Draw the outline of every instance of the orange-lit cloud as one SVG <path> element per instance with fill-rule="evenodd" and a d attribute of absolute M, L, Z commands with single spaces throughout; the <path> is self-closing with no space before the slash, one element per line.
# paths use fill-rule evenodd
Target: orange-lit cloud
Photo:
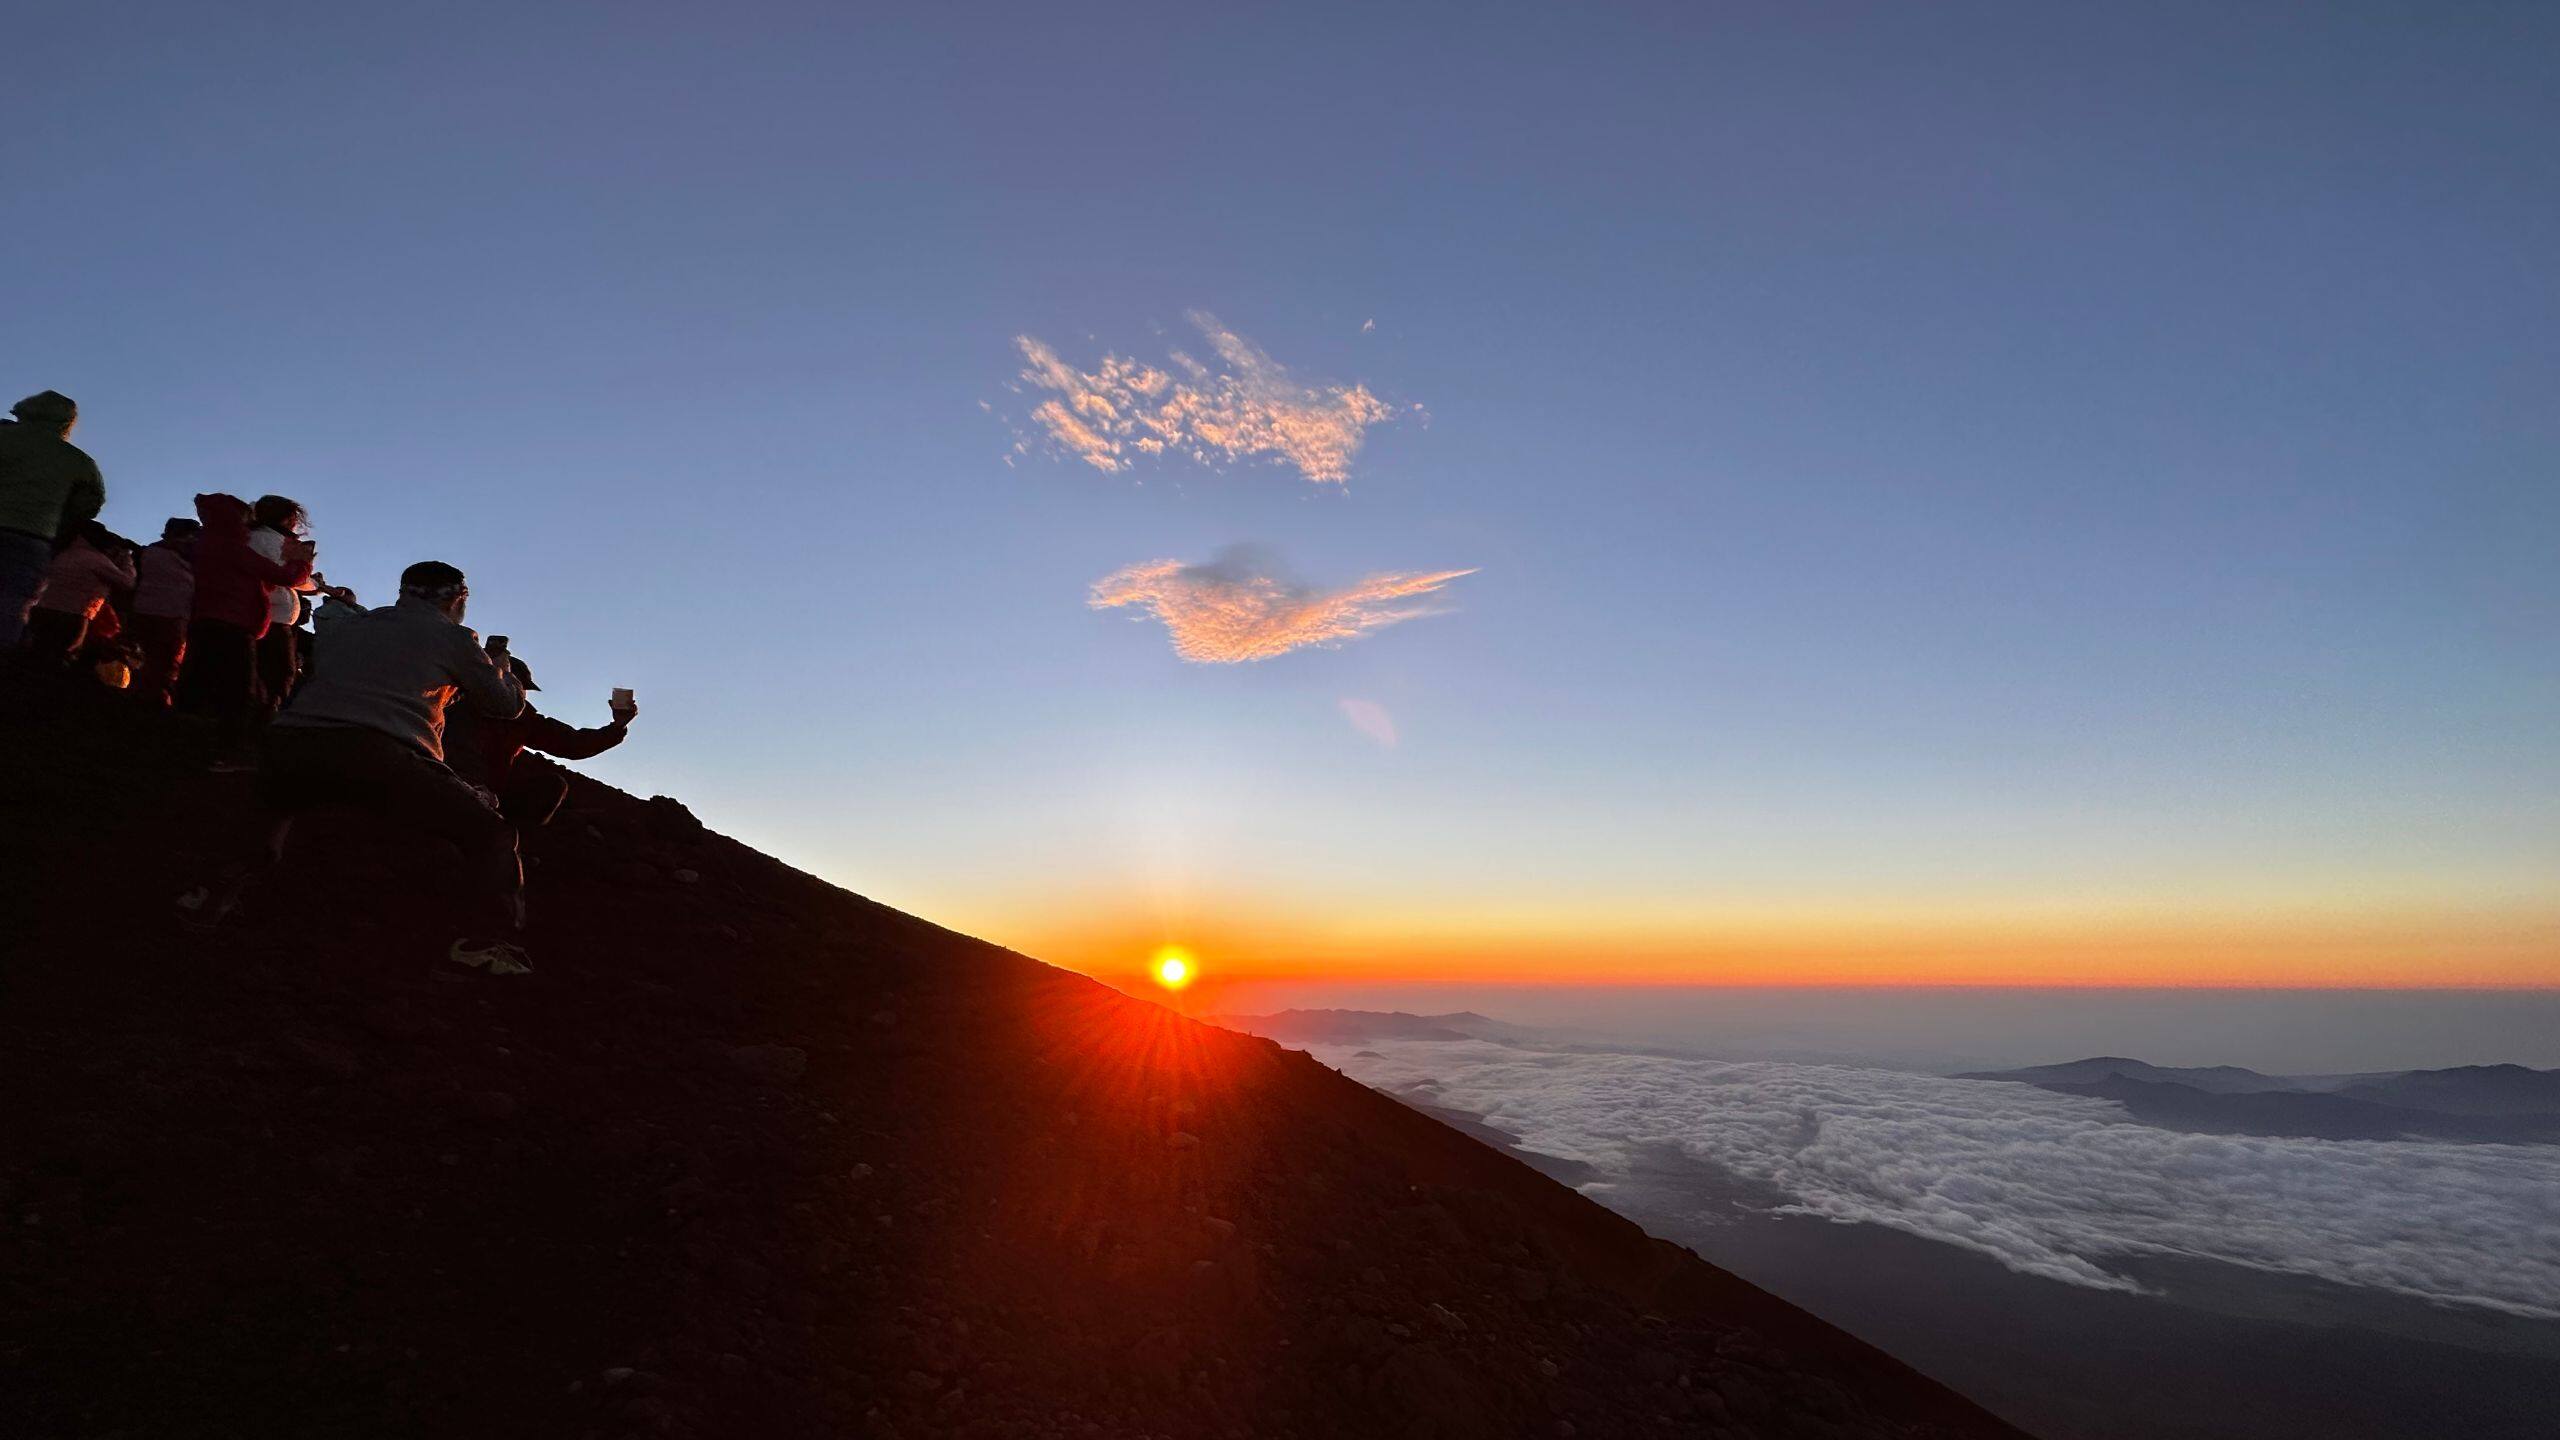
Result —
<path fill-rule="evenodd" d="M 1189 565 L 1168 558 L 1128 567 L 1094 584 L 1088 600 L 1093 609 L 1140 606 L 1165 623 L 1177 655 L 1199 663 L 1233 663 L 1268 659 L 1307 646 L 1336 644 L 1396 623 L 1442 612 L 1424 599 L 1473 570 L 1378 574 L 1337 590 L 1315 590 L 1280 578 L 1275 562 L 1251 547 L 1231 547 L 1207 564 Z"/>
<path fill-rule="evenodd" d="M 1394 412 L 1363 385 L 1304 384 L 1257 347 L 1203 311 L 1188 316 L 1209 343 L 1218 362 L 1214 367 L 1178 350 L 1169 352 L 1171 371 L 1108 353 L 1093 372 L 1066 363 L 1045 343 L 1026 335 L 1015 340 L 1028 365 L 1019 375 L 1023 384 L 1050 394 L 1030 414 L 1059 450 L 1108 473 L 1126 470 L 1138 456 L 1183 455 L 1203 464 L 1259 458 L 1293 466 L 1311 482 L 1342 483 L 1369 427 L 1393 419 Z"/>

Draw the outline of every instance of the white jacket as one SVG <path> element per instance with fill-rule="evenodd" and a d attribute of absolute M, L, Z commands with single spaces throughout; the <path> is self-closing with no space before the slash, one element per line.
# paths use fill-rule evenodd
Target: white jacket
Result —
<path fill-rule="evenodd" d="M 298 593 L 316 590 L 316 582 L 306 580 L 299 587 L 267 586 L 270 623 L 290 627 L 298 619 L 300 611 Z M 284 544 L 289 537 L 274 529 L 253 524 L 249 534 L 249 543 L 252 550 L 269 561 L 281 562 Z"/>

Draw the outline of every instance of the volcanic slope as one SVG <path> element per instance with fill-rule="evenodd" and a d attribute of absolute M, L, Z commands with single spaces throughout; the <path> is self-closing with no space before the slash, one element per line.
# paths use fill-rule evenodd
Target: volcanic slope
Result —
<path fill-rule="evenodd" d="M 861 899 L 706 831 L 680 806 L 578 780 L 566 813 L 532 842 L 535 976 L 492 980 L 439 959 L 457 858 L 345 816 L 305 824 L 289 867 L 231 928 L 201 939 L 171 925 L 169 899 L 212 868 L 244 820 L 247 781 L 188 764 L 183 729 L 95 692 L 10 682 L 0 708 L 0 1433 L 31 1436 L 1619 1436 L 1992 1437 L 2018 1433 L 1934 1382 L 1466 1137 L 1272 1042 L 1222 1031 Z"/>

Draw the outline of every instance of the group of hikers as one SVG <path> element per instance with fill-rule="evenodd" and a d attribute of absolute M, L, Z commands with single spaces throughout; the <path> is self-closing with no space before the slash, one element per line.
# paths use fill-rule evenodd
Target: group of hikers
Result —
<path fill-rule="evenodd" d="M 526 697 L 539 687 L 504 635 L 483 641 L 463 624 L 469 592 L 464 572 L 442 561 L 419 561 L 401 572 L 397 603 L 369 608 L 317 572 L 304 508 L 285 496 L 196 495 L 193 518 L 171 517 L 157 542 L 136 547 L 97 521 L 107 495 L 99 466 L 68 438 L 79 415 L 70 398 L 49 390 L 18 402 L 0 428 L 0 660 L 130 693 L 136 704 L 197 715 L 211 736 L 213 770 L 255 772 L 256 836 L 217 878 L 179 898 L 183 920 L 199 928 L 217 927 L 282 859 L 296 816 L 323 806 L 355 807 L 457 845 L 472 864 L 475 917 L 445 953 L 450 960 L 495 975 L 529 974 L 519 833 L 549 822 L 567 795 L 566 776 L 525 752 L 582 760 L 619 745 L 638 711 L 627 689 L 613 692 L 610 724 L 581 730 L 538 713 Z"/>

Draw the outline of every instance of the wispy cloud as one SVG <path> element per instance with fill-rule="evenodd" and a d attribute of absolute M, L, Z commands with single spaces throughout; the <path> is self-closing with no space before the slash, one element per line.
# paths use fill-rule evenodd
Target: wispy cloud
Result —
<path fill-rule="evenodd" d="M 1203 565 L 1164 559 L 1131 566 L 1100 580 L 1090 589 L 1089 604 L 1097 609 L 1137 606 L 1150 612 L 1167 626 L 1176 654 L 1195 663 L 1231 663 L 1267 659 L 1304 647 L 1339 643 L 1403 621 L 1441 612 L 1427 598 L 1473 570 L 1380 574 L 1332 591 L 1306 587 L 1284 578 L 1275 559 L 1253 547 L 1231 547 Z"/>
<path fill-rule="evenodd" d="M 1277 361 L 1207 313 L 1194 310 L 1188 318 L 1211 346 L 1214 365 L 1173 349 L 1165 369 L 1117 354 L 1105 354 L 1096 370 L 1086 371 L 1066 362 L 1050 346 L 1026 334 L 1015 341 L 1026 362 L 1019 380 L 1046 395 L 1029 414 L 1059 450 L 1108 473 L 1126 470 L 1140 457 L 1177 454 L 1204 464 L 1259 459 L 1292 466 L 1313 483 L 1343 483 L 1370 426 L 1391 420 L 1395 412 L 1364 386 L 1301 382 Z"/>
<path fill-rule="evenodd" d="M 1617 1181 L 1646 1148 L 1665 1144 L 1789 1195 L 1797 1212 L 1892 1227 L 1987 1254 L 2018 1271 L 2097 1288 L 2139 1289 L 2115 1264 L 2124 1256 L 2188 1255 L 2540 1318 L 2560 1317 L 2560 1252 L 2540 1241 L 2560 1225 L 2560 1147 L 2187 1135 L 2133 1123 L 2119 1105 L 2017 1085 L 1833 1066 L 1554 1052 L 1479 1043 L 1374 1042 L 1309 1048 L 1362 1081 L 1398 1092 L 1429 1084 L 1438 1102 L 1481 1112 L 1537 1150 L 1592 1162 Z"/>
<path fill-rule="evenodd" d="M 1384 748 L 1395 748 L 1400 741 L 1392 715 L 1382 705 L 1365 699 L 1343 698 L 1338 703 L 1342 714 L 1354 728 Z"/>

